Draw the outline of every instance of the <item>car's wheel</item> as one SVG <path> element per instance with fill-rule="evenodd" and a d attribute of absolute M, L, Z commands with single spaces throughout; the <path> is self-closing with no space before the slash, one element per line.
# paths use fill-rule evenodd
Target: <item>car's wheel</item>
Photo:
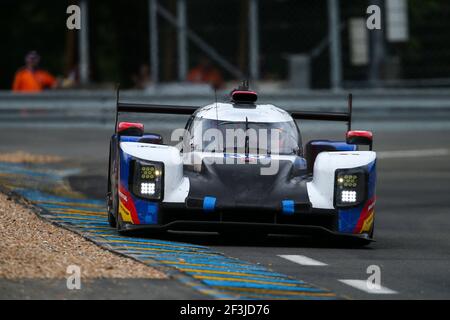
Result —
<path fill-rule="evenodd" d="M 359 240 L 355 240 L 355 242 L 350 246 L 357 248 L 362 248 L 367 246 L 371 244 L 372 242 L 372 241 L 364 239 L 357 239 Z"/>
<path fill-rule="evenodd" d="M 113 161 L 112 160 L 112 143 L 110 143 L 109 159 L 108 172 L 108 186 L 106 199 L 108 219 L 109 226 L 113 228 L 116 228 L 117 224 L 117 222 L 114 210 L 113 198 L 114 196 L 112 178 L 111 173 Z"/>
<path fill-rule="evenodd" d="M 372 240 L 374 236 L 374 228 L 372 225 L 372 228 L 369 234 L 369 236 Z"/>
<path fill-rule="evenodd" d="M 123 225 L 124 225 L 123 221 L 120 214 L 118 214 L 117 217 L 118 217 L 117 220 L 117 230 L 119 234 L 123 235 L 125 232 Z"/>
<path fill-rule="evenodd" d="M 115 218 L 113 210 L 112 198 L 111 193 L 108 193 L 107 198 L 107 204 L 108 222 L 110 227 L 115 228 L 116 228 L 117 224 L 116 218 Z"/>
<path fill-rule="evenodd" d="M 374 234 L 375 222 L 375 218 L 372 224 L 371 230 L 369 234 L 369 236 L 372 240 L 374 236 Z"/>
<path fill-rule="evenodd" d="M 108 222 L 110 226 L 110 227 L 115 228 L 117 227 L 117 222 L 113 214 L 109 212 L 108 213 Z"/>
<path fill-rule="evenodd" d="M 358 239 L 355 244 L 355 247 L 365 247 L 371 244 L 374 241 L 367 239 Z M 373 239 L 373 226 L 369 234 L 368 235 L 370 239 Z"/>
<path fill-rule="evenodd" d="M 368 234 L 369 239 L 360 239 L 356 240 L 355 245 L 355 247 L 363 247 L 367 246 L 373 242 L 372 240 L 374 236 L 374 223 L 373 223 L 371 228 Z"/>
<path fill-rule="evenodd" d="M 119 205 L 118 200 L 118 195 L 116 194 L 113 201 L 114 205 L 114 215 L 116 218 L 116 226 L 118 233 L 122 235 L 125 234 L 124 222 L 123 221 L 118 209 Z"/>

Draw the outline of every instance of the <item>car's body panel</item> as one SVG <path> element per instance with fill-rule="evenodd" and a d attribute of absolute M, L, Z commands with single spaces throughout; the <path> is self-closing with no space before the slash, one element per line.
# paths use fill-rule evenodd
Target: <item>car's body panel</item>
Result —
<path fill-rule="evenodd" d="M 359 234 L 364 233 L 370 233 L 373 226 L 376 200 L 376 159 L 367 164 L 366 166 L 368 174 L 368 183 L 367 181 L 368 188 L 367 199 L 364 203 L 357 207 L 349 209 L 341 209 L 338 211 L 339 217 L 339 232 Z"/>
<path fill-rule="evenodd" d="M 164 182 L 164 197 L 163 202 L 177 202 L 184 203 L 189 189 L 189 179 L 183 176 L 183 165 L 182 158 L 178 149 L 171 146 L 153 144 L 126 142 L 121 142 L 120 147 L 122 152 L 138 159 L 153 161 L 163 162 L 165 167 Z"/>
<path fill-rule="evenodd" d="M 314 167 L 313 180 L 307 184 L 309 197 L 314 207 L 324 209 L 333 209 L 335 170 L 340 169 L 355 168 L 365 166 L 375 161 L 376 157 L 376 153 L 372 151 L 353 151 L 351 152 L 323 152 L 318 155 L 314 163 Z"/>
<path fill-rule="evenodd" d="M 303 175 L 299 176 L 295 176 L 291 173 L 294 169 L 294 162 L 288 160 L 274 161 L 278 167 L 277 174 L 271 175 L 261 175 L 260 172 L 263 165 L 256 163 L 251 164 L 247 163 L 235 164 L 229 165 L 203 162 L 201 172 L 185 172 L 190 180 L 190 187 L 188 198 L 202 200 L 206 197 L 214 197 L 217 199 L 216 204 L 217 209 L 228 210 L 235 208 L 242 208 L 280 211 L 284 214 L 283 205 L 283 201 L 291 201 L 300 207 L 309 206 L 309 201 L 306 187 L 307 177 Z"/>

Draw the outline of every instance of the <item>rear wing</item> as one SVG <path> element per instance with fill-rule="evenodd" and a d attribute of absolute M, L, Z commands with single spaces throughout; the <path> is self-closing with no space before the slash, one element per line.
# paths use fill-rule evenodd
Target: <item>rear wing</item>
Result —
<path fill-rule="evenodd" d="M 116 113 L 118 114 L 122 112 L 135 113 L 147 113 L 168 114 L 172 114 L 189 115 L 195 112 L 199 107 L 188 106 L 168 105 L 145 104 L 127 103 L 117 102 L 117 109 Z"/>
<path fill-rule="evenodd" d="M 144 113 L 167 114 L 190 115 L 194 113 L 199 107 L 195 106 L 164 105 L 152 104 L 143 104 L 120 102 L 119 99 L 119 90 L 117 90 L 117 96 L 115 120 L 115 130 L 117 131 L 118 120 L 119 114 L 123 112 L 130 113 Z M 347 122 L 348 131 L 351 131 L 352 113 L 352 94 L 348 94 L 348 112 L 325 112 L 303 111 L 293 111 L 289 113 L 293 118 L 299 120 L 309 120 L 332 121 L 338 121 Z"/>
<path fill-rule="evenodd" d="M 325 112 L 303 111 L 293 111 L 290 113 L 293 118 L 299 120 L 310 120 L 333 121 L 338 121 L 347 122 L 348 130 L 349 131 L 351 130 L 352 114 L 352 94 L 348 94 L 348 112 Z"/>

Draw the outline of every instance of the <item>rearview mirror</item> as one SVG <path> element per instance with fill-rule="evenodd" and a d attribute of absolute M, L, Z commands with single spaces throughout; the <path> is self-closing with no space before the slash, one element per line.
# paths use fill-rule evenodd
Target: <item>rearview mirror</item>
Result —
<path fill-rule="evenodd" d="M 353 130 L 352 131 L 348 131 L 346 135 L 346 140 L 347 144 L 362 145 L 368 145 L 370 149 L 371 150 L 372 150 L 373 140 L 373 135 L 371 131 Z"/>
<path fill-rule="evenodd" d="M 118 125 L 117 129 L 117 133 L 120 135 L 135 136 L 142 136 L 144 132 L 144 126 L 142 123 L 128 122 L 120 122 Z"/>

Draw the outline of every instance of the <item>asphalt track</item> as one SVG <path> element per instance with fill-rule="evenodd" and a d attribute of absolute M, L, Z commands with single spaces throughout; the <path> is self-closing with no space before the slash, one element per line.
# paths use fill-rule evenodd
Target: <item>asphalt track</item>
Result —
<path fill-rule="evenodd" d="M 370 128 L 375 132 L 375 148 L 379 152 L 376 218 L 376 242 L 364 249 L 348 248 L 332 243 L 325 243 L 312 239 L 285 237 L 270 237 L 266 239 L 238 239 L 229 243 L 214 235 L 194 234 L 179 234 L 166 236 L 162 241 L 176 241 L 204 247 L 208 250 L 258 266 L 275 273 L 312 284 L 316 287 L 328 289 L 339 297 L 358 299 L 450 299 L 450 126 L 445 124 L 413 123 L 406 122 L 399 125 L 382 123 L 372 124 Z M 82 172 L 70 179 L 72 186 L 94 199 L 104 195 L 109 129 L 67 128 L 42 129 L 30 128 L 14 129 L 0 129 L 0 152 L 11 152 L 15 150 L 25 150 L 30 152 L 62 155 L 70 159 L 70 166 L 84 168 Z M 96 283 L 83 295 L 101 297 L 103 292 L 110 292 L 104 297 L 134 297 L 137 291 L 141 298 L 212 298 L 191 289 L 178 290 L 179 282 L 167 282 L 167 290 L 148 290 L 130 281 L 121 284 L 105 281 Z M 369 275 L 365 272 L 370 265 L 377 265 L 381 270 L 381 284 L 384 290 L 373 290 L 368 292 L 350 285 L 351 281 L 344 282 L 339 280 L 365 280 Z M 32 296 L 33 288 L 55 288 L 50 284 L 35 282 L 17 285 L 0 280 L 0 297 L 8 290 L 10 296 L 19 297 L 24 287 Z M 337 130 L 313 128 L 305 134 L 305 139 L 320 137 L 337 137 Z M 50 289 L 46 291 L 47 297 L 64 296 L 64 292 Z M 295 256 L 289 260 L 279 255 Z"/>

